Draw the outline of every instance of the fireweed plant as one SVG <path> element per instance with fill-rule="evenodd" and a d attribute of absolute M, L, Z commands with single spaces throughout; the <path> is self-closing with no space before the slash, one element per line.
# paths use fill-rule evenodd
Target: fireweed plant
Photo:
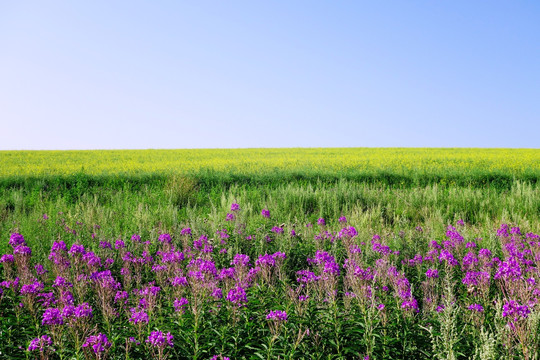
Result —
<path fill-rule="evenodd" d="M 167 232 L 162 229 L 155 235 L 140 235 L 141 230 L 124 238 L 108 239 L 99 232 L 102 224 L 94 226 L 87 237 L 75 232 L 60 220 L 47 226 L 59 226 L 65 234 L 53 240 L 45 255 L 37 256 L 21 234 L 16 231 L 5 236 L 9 251 L 1 256 L 0 307 L 0 355 L 15 358 L 60 359 L 173 359 L 353 359 L 453 359 L 464 358 L 495 359 L 539 359 L 540 290 L 540 236 L 522 231 L 518 226 L 503 224 L 486 241 L 477 237 L 463 220 L 447 226 L 444 236 L 432 240 L 419 225 L 411 235 L 417 244 L 413 250 L 395 240 L 404 238 L 404 233 L 360 235 L 358 225 L 349 222 L 346 216 L 333 219 L 319 218 L 312 223 L 276 223 L 268 208 L 258 210 L 258 216 L 247 223 L 242 205 L 234 203 L 219 223 L 197 225 Z M 49 222 L 49 215 L 39 220 Z"/>

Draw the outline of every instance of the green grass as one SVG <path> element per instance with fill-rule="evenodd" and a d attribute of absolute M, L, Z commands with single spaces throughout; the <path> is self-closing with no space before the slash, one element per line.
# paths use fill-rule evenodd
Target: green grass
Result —
<path fill-rule="evenodd" d="M 417 225 L 429 229 L 440 229 L 433 236 L 442 236 L 442 225 L 453 223 L 461 218 L 479 230 L 479 235 L 491 231 L 502 222 L 515 223 L 530 231 L 540 231 L 540 185 L 516 181 L 506 190 L 489 187 L 482 188 L 451 185 L 442 186 L 437 184 L 413 187 L 398 187 L 380 183 L 364 183 L 347 180 L 341 180 L 333 183 L 319 182 L 310 183 L 294 182 L 275 183 L 270 186 L 245 184 L 225 186 L 196 183 L 186 178 L 178 177 L 170 179 L 160 179 L 147 183 L 120 182 L 116 184 L 88 184 L 71 188 L 7 187 L 0 190 L 0 230 L 3 235 L 16 230 L 25 234 L 29 241 L 45 241 L 49 246 L 56 234 L 44 235 L 37 220 L 45 213 L 54 218 L 64 218 L 72 224 L 76 221 L 82 221 L 87 226 L 98 224 L 107 228 L 107 238 L 126 237 L 134 232 L 159 227 L 163 230 L 172 232 L 185 225 L 196 226 L 196 219 L 209 216 L 215 228 L 209 230 L 213 233 L 222 223 L 228 208 L 232 202 L 238 202 L 245 208 L 248 218 L 258 217 L 262 208 L 270 208 L 276 223 L 296 223 L 315 222 L 320 216 L 334 222 L 342 215 L 347 215 L 367 237 L 375 233 L 396 233 L 400 231 L 413 231 Z M 5 251 L 7 244 L 3 241 L 0 250 Z"/>

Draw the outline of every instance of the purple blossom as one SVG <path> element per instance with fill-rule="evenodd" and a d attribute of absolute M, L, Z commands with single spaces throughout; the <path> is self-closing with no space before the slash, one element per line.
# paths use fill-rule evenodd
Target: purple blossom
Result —
<path fill-rule="evenodd" d="M 100 241 L 99 246 L 100 248 L 107 249 L 112 249 L 112 244 L 110 242 L 106 241 Z"/>
<path fill-rule="evenodd" d="M 426 277 L 429 278 L 437 278 L 439 277 L 439 273 L 437 269 L 435 269 L 429 268 L 426 272 Z"/>
<path fill-rule="evenodd" d="M 236 217 L 235 216 L 233 213 L 227 213 L 225 220 L 226 221 L 234 221 Z"/>
<path fill-rule="evenodd" d="M 530 313 L 530 308 L 526 305 L 520 305 L 516 300 L 510 300 L 503 305 L 503 317 L 508 317 L 516 321 L 527 318 Z"/>
<path fill-rule="evenodd" d="M 127 291 L 117 291 L 115 295 L 114 301 L 115 303 L 123 301 L 126 305 L 129 295 Z"/>
<path fill-rule="evenodd" d="M 484 248 L 479 250 L 478 255 L 480 258 L 491 259 L 492 253 L 489 249 L 484 249 Z"/>
<path fill-rule="evenodd" d="M 347 218 L 345 216 L 341 216 L 338 220 L 338 222 L 343 224 L 347 223 Z"/>
<path fill-rule="evenodd" d="M 31 284 L 26 284 L 21 286 L 20 293 L 23 295 L 37 295 L 39 291 L 44 289 L 44 284 L 38 281 L 35 281 Z"/>
<path fill-rule="evenodd" d="M 26 256 L 30 256 L 32 253 L 31 248 L 25 245 L 20 245 L 15 247 L 14 246 L 13 254 L 16 255 L 21 254 L 19 255 Z"/>
<path fill-rule="evenodd" d="M 44 275 L 48 272 L 44 267 L 42 264 L 36 264 L 34 267 L 35 270 L 37 275 Z"/>
<path fill-rule="evenodd" d="M 132 324 L 147 323 L 149 322 L 149 318 L 148 314 L 144 311 L 140 310 L 139 312 L 137 308 L 132 308 L 130 309 L 131 313 L 131 316 L 129 320 Z"/>
<path fill-rule="evenodd" d="M 474 311 L 479 313 L 483 313 L 484 311 L 484 309 L 482 305 L 478 304 L 472 304 L 468 306 L 468 308 L 469 310 Z"/>
<path fill-rule="evenodd" d="M 443 250 L 445 249 L 441 250 L 439 257 L 439 261 L 441 262 L 446 261 L 449 265 L 454 266 L 458 265 L 458 263 L 457 261 L 452 254 L 447 250 Z"/>
<path fill-rule="evenodd" d="M 277 310 L 272 310 L 267 314 L 266 319 L 269 320 L 277 321 L 282 322 L 286 322 L 288 318 L 287 314 L 285 311 Z"/>
<path fill-rule="evenodd" d="M 161 234 L 158 239 L 161 243 L 165 243 L 170 244 L 172 241 L 170 234 L 166 233 L 162 234 Z"/>
<path fill-rule="evenodd" d="M 264 209 L 261 211 L 261 215 L 265 218 L 270 218 L 270 211 L 266 209 Z"/>
<path fill-rule="evenodd" d="M 24 236 L 18 233 L 12 233 L 10 237 L 9 244 L 10 245 L 14 248 L 21 245 L 25 245 L 25 241 Z"/>
<path fill-rule="evenodd" d="M 63 310 L 62 311 L 62 316 L 64 319 L 71 318 L 79 319 L 82 318 L 89 318 L 93 317 L 92 310 L 88 303 L 82 303 L 75 307 L 75 306 L 68 305 L 70 306 L 65 306 Z"/>
<path fill-rule="evenodd" d="M 317 220 L 317 224 L 322 226 L 326 225 L 325 220 L 324 218 L 320 218 Z"/>
<path fill-rule="evenodd" d="M 131 241 L 136 242 L 141 242 L 141 236 L 137 234 L 133 234 L 131 238 Z"/>
<path fill-rule="evenodd" d="M 231 261 L 231 265 L 238 265 L 246 267 L 248 266 L 250 259 L 251 258 L 247 255 L 243 254 L 236 254 L 234 257 L 232 263 Z"/>
<path fill-rule="evenodd" d="M 115 246 L 113 247 L 117 250 L 125 248 L 126 246 L 124 241 L 120 239 L 117 239 L 115 242 Z"/>
<path fill-rule="evenodd" d="M 409 299 L 404 301 L 403 301 L 401 305 L 401 308 L 407 311 L 419 312 L 419 308 L 416 299 L 412 298 Z"/>
<path fill-rule="evenodd" d="M 61 312 L 58 308 L 47 308 L 44 312 L 42 321 L 42 325 L 63 325 L 63 320 Z"/>
<path fill-rule="evenodd" d="M 0 257 L 0 263 L 13 263 L 14 261 L 14 256 L 11 254 L 5 254 Z"/>
<path fill-rule="evenodd" d="M 297 277 L 296 281 L 303 284 L 311 283 L 315 282 L 319 280 L 319 277 L 317 276 L 312 272 L 308 270 L 301 270 L 296 272 Z"/>
<path fill-rule="evenodd" d="M 521 232 L 519 227 L 512 227 L 510 233 L 513 234 L 517 235 L 521 235 Z"/>
<path fill-rule="evenodd" d="M 235 203 L 232 203 L 231 206 L 231 211 L 239 211 L 240 209 L 240 208 L 239 204 Z"/>
<path fill-rule="evenodd" d="M 187 278 L 185 277 L 176 277 L 169 279 L 170 282 L 173 287 L 177 287 L 180 286 L 184 287 L 188 285 Z"/>
<path fill-rule="evenodd" d="M 55 287 L 64 288 L 73 287 L 73 284 L 69 282 L 67 282 L 65 278 L 60 276 L 58 276 L 53 283 L 53 285 L 51 286 Z"/>
<path fill-rule="evenodd" d="M 258 266 L 275 266 L 275 259 L 272 255 L 268 254 L 264 254 L 266 255 L 260 255 L 258 259 L 255 261 L 255 265 Z"/>
<path fill-rule="evenodd" d="M 154 347 L 165 348 L 166 346 L 173 347 L 174 345 L 173 341 L 174 339 L 173 335 L 169 332 L 166 334 L 164 334 L 160 331 L 153 331 L 148 337 L 146 341 L 146 343 L 147 343 Z"/>
<path fill-rule="evenodd" d="M 180 312 L 184 313 L 185 311 L 186 306 L 190 303 L 189 302 L 186 298 L 181 297 L 183 298 L 177 299 L 174 300 L 173 304 L 175 311 L 176 312 Z"/>
<path fill-rule="evenodd" d="M 34 351 L 38 350 L 39 352 L 43 352 L 49 347 L 52 345 L 52 339 L 47 335 L 42 335 L 42 336 L 32 339 L 28 348 L 28 351 Z"/>
<path fill-rule="evenodd" d="M 48 292 L 46 293 L 41 293 L 37 295 L 38 301 L 40 304 L 41 302 L 42 307 L 47 308 L 51 307 L 51 306 L 56 304 L 56 300 L 53 292 Z"/>
<path fill-rule="evenodd" d="M 230 289 L 227 295 L 226 300 L 240 307 L 240 306 L 244 306 L 248 301 L 247 299 L 247 295 L 243 287 L 238 284 L 234 288 Z"/>
<path fill-rule="evenodd" d="M 277 234 L 282 234 L 284 231 L 285 230 L 281 227 L 275 226 L 270 230 L 273 232 Z"/>
<path fill-rule="evenodd" d="M 192 231 L 191 228 L 183 228 L 180 233 L 183 236 L 188 236 L 192 235 Z"/>
<path fill-rule="evenodd" d="M 87 252 L 87 253 L 83 255 L 83 261 L 85 261 L 88 266 L 97 267 L 101 267 L 101 260 L 99 256 L 98 256 L 93 252 Z"/>
<path fill-rule="evenodd" d="M 107 349 L 111 347 L 112 344 L 109 342 L 107 336 L 101 333 L 97 335 L 88 337 L 82 346 L 84 347 L 82 348 L 91 348 L 93 352 L 97 355 L 104 353 Z"/>

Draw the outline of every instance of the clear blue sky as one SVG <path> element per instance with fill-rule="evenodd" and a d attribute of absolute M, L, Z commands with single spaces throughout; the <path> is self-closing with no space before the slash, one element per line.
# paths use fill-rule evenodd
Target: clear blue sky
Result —
<path fill-rule="evenodd" d="M 245 147 L 360 147 L 368 146 L 445 147 L 540 147 L 540 1 L 210 1 L 0 1 L 0 149 L 216 148 Z"/>

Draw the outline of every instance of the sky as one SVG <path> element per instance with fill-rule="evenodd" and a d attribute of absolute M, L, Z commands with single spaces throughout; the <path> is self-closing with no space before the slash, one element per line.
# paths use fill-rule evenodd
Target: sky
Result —
<path fill-rule="evenodd" d="M 0 0 L 0 150 L 300 147 L 495 147 L 540 148 L 540 1 L 509 1 L 232 1 L 8 1 Z"/>

